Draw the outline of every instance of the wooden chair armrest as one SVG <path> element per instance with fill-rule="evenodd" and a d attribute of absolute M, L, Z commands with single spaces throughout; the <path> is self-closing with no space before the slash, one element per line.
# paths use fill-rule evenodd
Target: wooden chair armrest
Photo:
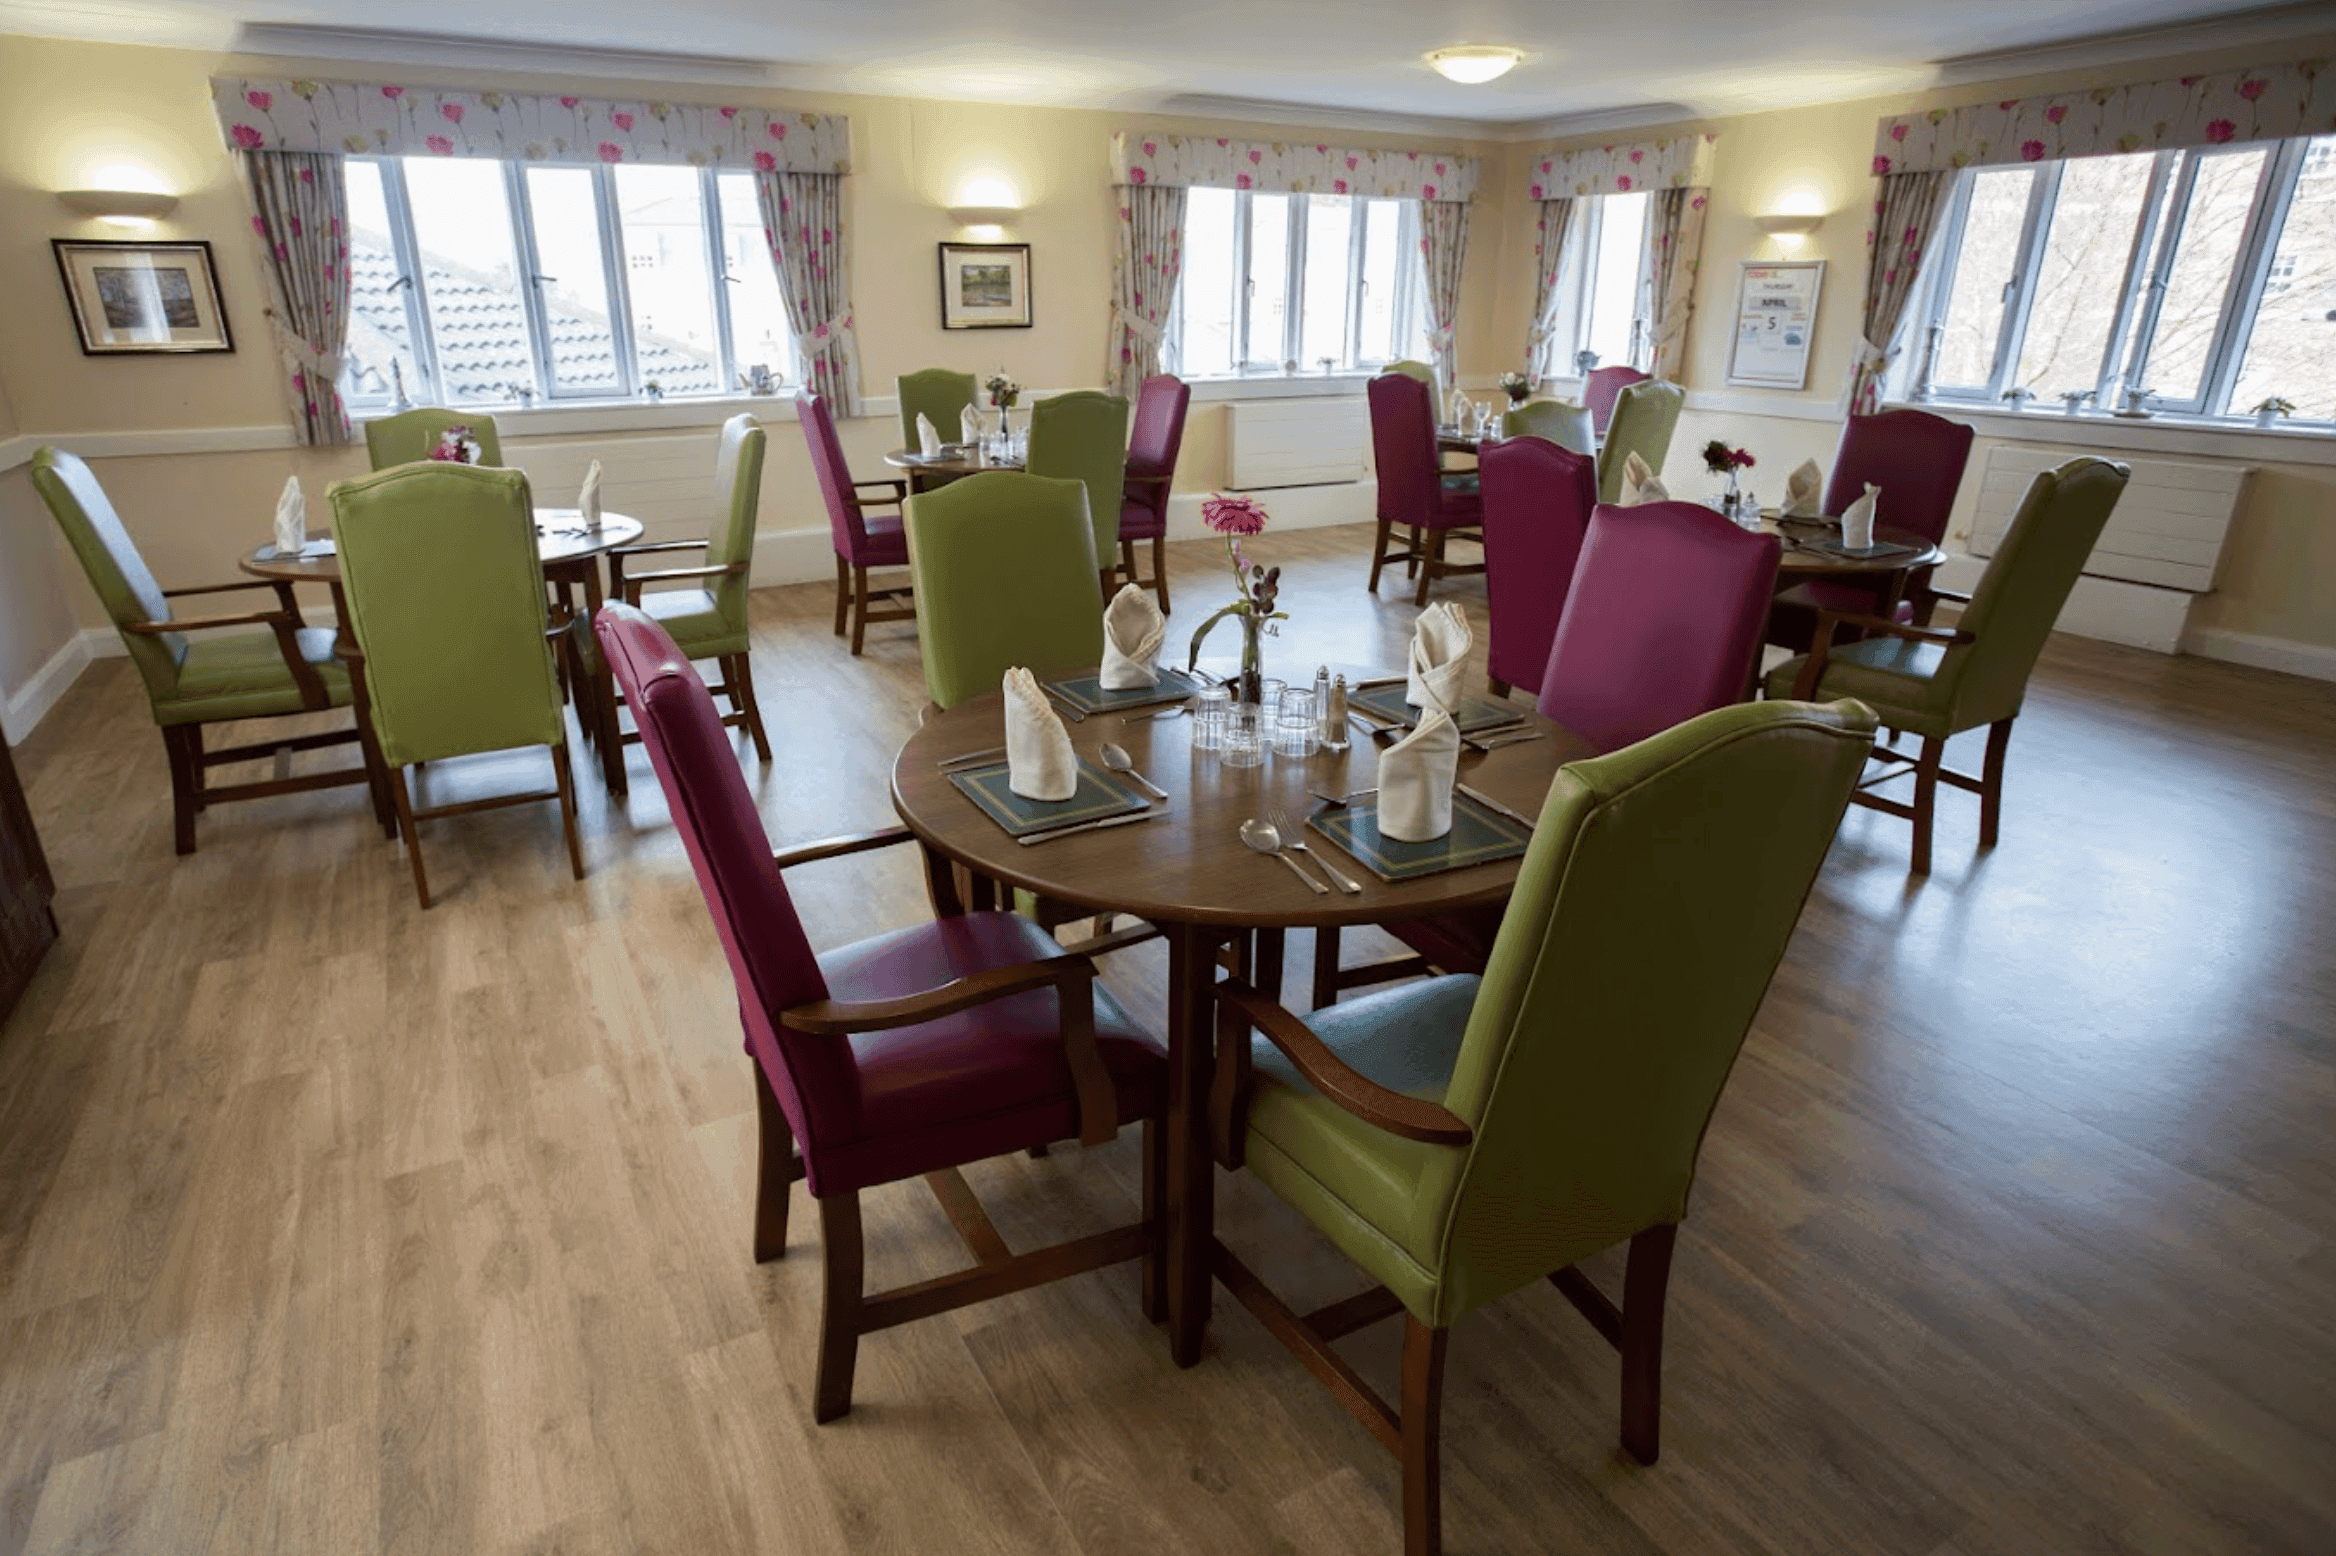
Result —
<path fill-rule="evenodd" d="M 1926 599 L 1935 601 L 1942 600 L 1962 606 L 1968 606 L 1972 603 L 1973 595 L 1967 591 L 1954 590 L 1925 585 L 1922 592 Z"/>
<path fill-rule="evenodd" d="M 894 826 L 867 833 L 846 835 L 821 840 L 774 853 L 774 861 L 781 870 L 821 860 L 869 851 L 914 840 L 914 834 L 905 827 Z"/>
<path fill-rule="evenodd" d="M 153 636 L 240 626 L 265 626 L 271 629 L 289 677 L 300 692 L 303 707 L 311 711 L 321 710 L 330 705 L 320 674 L 301 654 L 297 635 L 304 625 L 296 608 L 228 616 L 121 624 L 122 632 Z M 289 584 L 279 584 L 280 593 L 289 595 Z"/>
<path fill-rule="evenodd" d="M 169 598 L 257 589 L 289 587 L 277 580 L 255 578 L 237 582 L 166 589 L 160 591 L 164 597 Z"/>
<path fill-rule="evenodd" d="M 611 558 L 682 551 L 702 551 L 711 543 L 706 540 L 677 540 L 664 542 L 637 544 L 613 548 L 607 553 Z"/>
<path fill-rule="evenodd" d="M 893 500 L 898 501 L 907 494 L 908 482 L 902 478 L 880 478 L 871 480 L 855 480 L 849 483 L 855 489 L 863 487 L 883 487 L 891 489 L 896 495 Z M 858 502 L 870 500 L 856 498 L 852 501 Z M 879 503 L 884 499 L 873 499 Z"/>
<path fill-rule="evenodd" d="M 1404 1095 L 1373 1082 L 1343 1062 L 1302 1021 L 1242 979 L 1227 979 L 1215 987 L 1221 1011 L 1232 1010 L 1259 1029 L 1319 1092 L 1359 1120 L 1400 1137 L 1432 1144 L 1465 1145 L 1473 1139 L 1471 1126 L 1440 1105 Z"/>
<path fill-rule="evenodd" d="M 1842 624 L 1911 641 L 1951 646 L 1978 641 L 1976 635 L 1965 630 L 1912 626 L 1869 614 L 1820 609 L 1809 655 L 1794 683 L 1794 700 L 1814 701 L 1830 656 L 1834 632 Z"/>
<path fill-rule="evenodd" d="M 747 573 L 749 564 L 741 561 L 722 565 L 681 569 L 666 569 L 637 574 L 616 575 L 619 596 L 627 603 L 638 607 L 643 586 L 648 583 L 717 578 Z"/>
<path fill-rule="evenodd" d="M 286 620 L 284 613 L 279 610 L 225 616 L 193 618 L 177 618 L 161 622 L 140 622 L 121 624 L 120 630 L 133 634 L 159 636 L 168 634 L 230 627 L 271 626 Z"/>

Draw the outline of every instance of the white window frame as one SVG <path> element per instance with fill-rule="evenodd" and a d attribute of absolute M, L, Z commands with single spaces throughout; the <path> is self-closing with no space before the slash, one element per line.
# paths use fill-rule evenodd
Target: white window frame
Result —
<path fill-rule="evenodd" d="M 1544 379 L 1574 379 L 1584 377 L 1578 361 L 1588 346 L 1590 307 L 1596 284 L 1597 256 L 1601 250 L 1608 195 L 1578 197 L 1563 241 L 1565 246 L 1549 309 L 1552 326 L 1543 343 L 1544 361 L 1531 366 Z M 1651 195 L 1644 201 L 1637 273 L 1634 277 L 1630 345 L 1625 365 L 1646 371 L 1651 357 L 1651 299 L 1647 282 L 1646 254 L 1651 243 L 1657 203 Z"/>
<path fill-rule="evenodd" d="M 1231 337 L 1235 379 L 1281 378 L 1285 361 L 1298 360 L 1301 378 L 1315 368 L 1301 357 L 1304 329 L 1304 279 L 1309 223 L 1304 217 L 1311 194 L 1234 190 Z M 1342 360 L 1338 372 L 1377 372 L 1397 358 L 1365 359 L 1359 355 L 1363 305 L 1369 287 L 1364 275 L 1370 201 L 1380 198 L 1394 198 L 1399 210 L 1395 237 L 1397 272 L 1399 278 L 1391 318 L 1391 338 L 1398 343 L 1427 335 L 1419 326 L 1424 300 L 1424 272 L 1418 259 L 1420 209 L 1416 199 L 1355 195 L 1330 197 L 1348 199 L 1351 209 L 1346 284 L 1342 291 Z M 1256 283 L 1252 271 L 1252 201 L 1257 194 L 1280 195 L 1294 202 L 1287 241 L 1287 294 L 1280 355 L 1269 362 L 1246 360 L 1251 306 Z M 1180 273 L 1167 336 L 1168 358 L 1181 370 L 1185 275 Z"/>

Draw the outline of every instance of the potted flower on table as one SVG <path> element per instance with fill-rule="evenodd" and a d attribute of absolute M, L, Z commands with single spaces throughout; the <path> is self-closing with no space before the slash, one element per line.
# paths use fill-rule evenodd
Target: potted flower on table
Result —
<path fill-rule="evenodd" d="M 1537 380 L 1530 374 L 1518 370 L 1502 373 L 1497 384 L 1506 394 L 1512 406 L 1522 405 L 1537 389 Z"/>
<path fill-rule="evenodd" d="M 1725 476 L 1727 483 L 1721 511 L 1732 519 L 1736 518 L 1739 504 L 1739 472 L 1755 467 L 1756 459 L 1747 449 L 1727 445 L 1724 441 L 1715 439 L 1707 443 L 1700 452 L 1708 473 Z"/>
<path fill-rule="evenodd" d="M 480 447 L 473 428 L 466 424 L 450 424 L 442 430 L 437 445 L 429 451 L 427 458 L 433 461 L 472 464 L 477 464 Z"/>
<path fill-rule="evenodd" d="M 1243 643 L 1237 701 L 1258 704 L 1262 695 L 1262 637 L 1272 623 L 1287 619 L 1287 613 L 1276 610 L 1280 568 L 1265 568 L 1249 562 L 1241 550 L 1241 539 L 1263 533 L 1268 515 L 1254 498 L 1213 494 L 1201 506 L 1205 525 L 1226 537 L 1228 554 L 1236 578 L 1237 598 L 1200 623 L 1191 640 L 1187 670 L 1195 669 L 1203 641 L 1218 622 L 1232 616 L 1242 625 Z"/>

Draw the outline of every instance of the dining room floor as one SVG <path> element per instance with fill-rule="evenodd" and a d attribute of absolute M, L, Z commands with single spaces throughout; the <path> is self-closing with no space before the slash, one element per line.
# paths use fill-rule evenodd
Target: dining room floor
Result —
<path fill-rule="evenodd" d="M 126 660 L 89 669 L 17 755 L 58 882 L 62 938 L 0 1037 L 0 1552 L 726 1552 L 1397 1553 L 1396 1463 L 1221 1291 L 1204 1362 L 1176 1371 L 1123 1266 L 865 1339 L 852 1415 L 810 1424 L 820 1253 L 799 1193 L 789 1256 L 760 1268 L 748 1256 L 755 1105 L 727 970 L 644 754 L 632 749 L 630 803 L 612 804 L 580 763 L 588 880 L 571 883 L 550 804 L 426 824 L 436 908 L 425 913 L 356 789 L 326 790 L 210 811 L 194 858 L 173 857 L 164 755 Z M 2336 1532 L 2336 685 L 2056 636 L 2013 738 L 2001 846 L 1977 852 L 1975 799 L 1944 794 L 1935 874 L 1910 879 L 1903 822 L 1851 812 L 1713 1123 L 1671 1285 L 1662 1462 L 1641 1468 L 1619 1453 L 1614 1355 L 1545 1284 L 1464 1319 L 1450 1346 L 1444 1480 L 1450 1552 L 2045 1554 L 2328 1553 Z M 777 759 L 744 764 L 777 844 L 889 823 L 888 768 L 924 697 L 912 627 L 876 626 L 857 661 L 830 635 L 831 591 L 821 583 L 756 591 L 754 668 Z M 1318 661 L 1397 664 L 1415 612 L 1394 580 L 1365 595 L 1367 529 L 1267 534 L 1248 549 L 1287 570 L 1270 671 L 1303 681 Z M 1127 1220 L 1137 1201 L 1133 1138 L 968 1171 L 1008 1240 L 1022 1247 Z M 1222 1176 L 1219 1235 L 1303 1309 L 1363 1284 L 1325 1241 L 1248 1180 Z M 913 849 L 807 867 L 789 879 L 816 945 L 838 945 L 927 911 Z M 964 1262 L 946 1218 L 918 1184 L 866 1194 L 869 1281 L 890 1286 Z M 1230 593 L 1221 547 L 1175 545 L 1170 651 Z M 542 783 L 540 753 L 432 767 L 433 802 Z M 1158 943 L 1110 956 L 1105 979 L 1156 1030 L 1164 1023 Z M 1342 1345 L 1392 1389 L 1396 1325 Z M 1483 638 L 1482 579 L 1439 586 L 1465 605 Z M 1293 936 L 1289 996 L 1302 1004 L 1310 942 Z"/>

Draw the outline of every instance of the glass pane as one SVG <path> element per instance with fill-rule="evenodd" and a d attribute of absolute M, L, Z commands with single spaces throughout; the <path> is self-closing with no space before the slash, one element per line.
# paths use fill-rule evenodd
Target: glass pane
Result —
<path fill-rule="evenodd" d="M 765 237 L 753 179 L 747 174 L 722 174 L 718 178 L 726 279 L 730 293 L 732 356 L 741 373 L 759 365 L 798 380 L 792 331 L 780 293 L 774 263 Z"/>
<path fill-rule="evenodd" d="M 1366 208 L 1357 363 L 1378 365 L 1401 357 L 1394 336 L 1399 289 L 1401 202 L 1391 199 L 1370 199 Z"/>
<path fill-rule="evenodd" d="M 539 281 L 551 345 L 553 392 L 615 393 L 621 386 L 612 334 L 594 174 L 582 167 L 529 167 L 525 173 L 540 277 Z"/>
<path fill-rule="evenodd" d="M 701 181 L 696 168 L 626 163 L 612 169 L 622 231 L 638 384 L 657 384 L 665 394 L 711 393 L 721 388 Z"/>
<path fill-rule="evenodd" d="M 1301 327 L 1301 372 L 1319 371 L 1325 358 L 1335 366 L 1345 364 L 1349 274 L 1354 216 L 1352 199 L 1337 195 L 1313 195 L 1306 202 L 1307 236 Z"/>
<path fill-rule="evenodd" d="M 2295 405 L 2295 416 L 2318 421 L 2336 420 L 2336 135 L 2310 142 L 2274 253 L 2229 409 L 2245 415 L 2267 398 L 2284 398 Z"/>
<path fill-rule="evenodd" d="M 1596 352 L 1604 366 L 1632 361 L 1633 325 L 1636 315 L 1648 201 L 1644 193 L 1605 196 L 1598 199 L 1593 271 L 1588 299 L 1587 349 Z"/>
<path fill-rule="evenodd" d="M 423 266 L 431 336 L 438 357 L 440 398 L 447 404 L 511 402 L 522 385 L 532 391 L 536 380 L 526 312 L 521 294 L 502 165 L 494 161 L 450 158 L 413 158 L 402 160 L 416 240 Z"/>
<path fill-rule="evenodd" d="M 1973 178 L 1932 377 L 1938 387 L 1984 387 L 1991 382 L 1998 341 L 2006 310 L 2006 292 L 2019 260 L 2019 243 L 2036 175 L 2032 168 L 1982 171 Z"/>
<path fill-rule="evenodd" d="M 1251 194 L 1250 203 L 1249 316 L 1243 357 L 1245 366 L 1271 368 L 1278 371 L 1285 358 L 1284 327 L 1290 299 L 1289 246 L 1292 196 L 1279 194 Z"/>
<path fill-rule="evenodd" d="M 1181 373 L 1187 377 L 1226 376 L 1234 372 L 1233 335 L 1234 308 L 1235 194 L 1230 190 L 1195 187 L 1188 192 L 1180 292 Z"/>
<path fill-rule="evenodd" d="M 2063 393 L 2096 389 L 2156 156 L 2143 154 L 2075 159 L 2065 162 L 2038 274 L 2033 278 L 2034 298 L 2013 383 L 2033 389 L 2045 403 Z"/>
<path fill-rule="evenodd" d="M 399 387 L 411 398 L 429 398 L 429 389 L 415 352 L 408 303 L 411 294 L 396 260 L 381 163 L 353 158 L 345 166 L 350 219 L 350 319 L 345 352 L 347 363 L 340 385 L 345 403 L 353 408 L 384 408 L 395 404 Z"/>
<path fill-rule="evenodd" d="M 2197 171 L 2164 289 L 2141 386 L 2169 403 L 2195 402 L 2199 396 L 2252 202 L 2269 150 L 2260 146 L 2236 154 L 2195 157 Z"/>

